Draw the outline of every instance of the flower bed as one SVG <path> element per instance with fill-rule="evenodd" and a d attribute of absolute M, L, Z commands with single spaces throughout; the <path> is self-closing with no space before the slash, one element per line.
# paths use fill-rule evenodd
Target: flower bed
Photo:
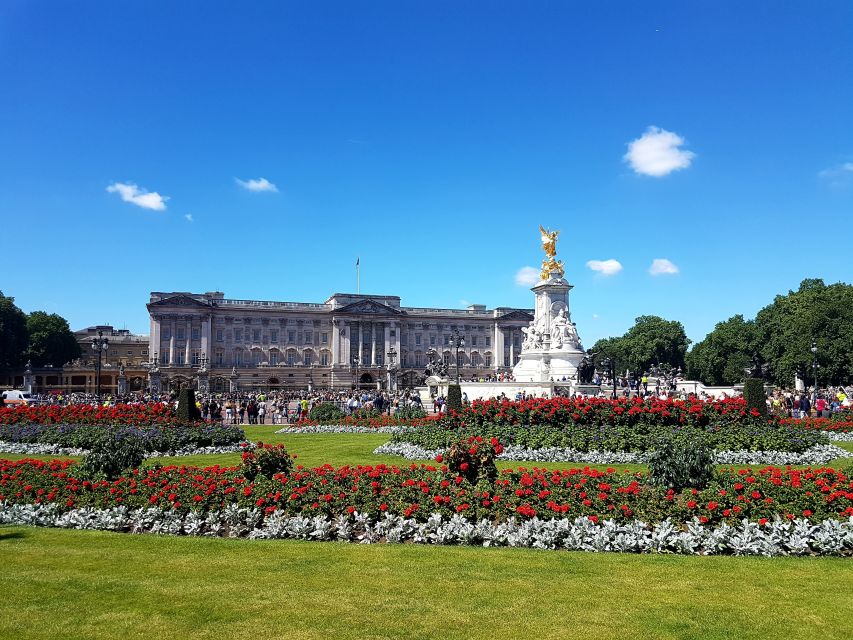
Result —
<path fill-rule="evenodd" d="M 292 539 L 368 543 L 400 543 L 497 546 L 558 550 L 598 552 L 670 553 L 690 555 L 730 554 L 743 556 L 758 555 L 767 557 L 797 555 L 850 555 L 853 550 L 853 518 L 847 521 L 826 520 L 816 524 L 801 518 L 785 521 L 778 518 L 763 524 L 752 523 L 745 519 L 733 526 L 724 523 L 713 526 L 701 524 L 696 518 L 679 526 L 668 520 L 652 525 L 639 520 L 623 523 L 607 520 L 597 523 L 587 518 L 518 521 L 514 519 L 501 523 L 483 520 L 473 523 L 460 516 L 446 518 L 436 513 L 424 522 L 389 514 L 377 520 L 357 514 L 347 517 L 273 515 L 263 518 L 259 509 L 231 507 L 205 515 L 168 509 L 115 507 L 106 509 L 85 508 L 62 511 L 54 505 L 10 505 L 0 502 L 0 524 L 177 535 L 247 537 L 255 539 Z"/>
<path fill-rule="evenodd" d="M 485 519 L 496 522 L 537 517 L 541 519 L 588 517 L 594 521 L 612 519 L 622 522 L 638 519 L 655 524 L 668 518 L 679 523 L 697 516 L 701 523 L 738 523 L 742 518 L 760 522 L 779 517 L 786 520 L 803 517 L 817 521 L 853 517 L 853 481 L 841 470 L 825 468 L 798 470 L 769 467 L 756 470 L 719 470 L 708 488 L 677 493 L 650 485 L 647 475 L 589 469 L 550 470 L 535 468 L 502 471 L 494 481 L 482 481 L 475 485 L 443 468 L 431 465 L 339 467 L 297 468 L 291 473 L 257 477 L 254 482 L 247 481 L 238 468 L 174 466 L 138 469 L 114 481 L 78 477 L 78 467 L 71 461 L 1 460 L 0 465 L 0 501 L 9 504 L 55 504 L 60 510 L 86 508 L 104 509 L 123 505 L 132 508 L 156 508 L 205 513 L 230 507 L 260 509 L 265 517 L 272 514 L 338 517 L 361 513 L 373 518 L 389 513 L 423 522 L 435 512 L 447 517 L 459 514 L 473 522 Z"/>
<path fill-rule="evenodd" d="M 547 447 L 532 449 L 514 445 L 507 445 L 497 459 L 512 461 L 549 462 L 567 462 L 593 464 L 643 464 L 648 462 L 648 453 L 638 453 L 619 451 L 594 450 L 584 451 L 568 448 Z M 839 458 L 853 457 L 853 453 L 833 445 L 820 444 L 801 452 L 775 451 L 716 451 L 714 457 L 715 464 L 784 465 L 822 465 Z M 372 452 L 377 455 L 390 455 L 399 456 L 412 460 L 426 460 L 433 459 L 444 453 L 445 449 L 426 449 L 410 442 L 396 442 L 392 441 L 380 446 Z"/>
<path fill-rule="evenodd" d="M 809 430 L 814 430 L 842 434 L 853 434 L 853 421 L 836 419 L 834 415 L 832 418 L 813 418 L 809 417 L 800 419 L 786 418 L 781 420 L 782 424 L 795 427 L 799 427 Z"/>
<path fill-rule="evenodd" d="M 56 444 L 32 443 L 17 443 L 0 441 L 0 453 L 10 453 L 28 455 L 47 455 L 84 456 L 89 453 L 89 449 L 66 447 Z M 171 457 L 235 453 L 240 453 L 254 445 L 246 441 L 241 441 L 233 444 L 204 446 L 187 446 L 177 449 L 171 449 L 162 451 L 152 450 L 146 453 L 146 458 Z"/>
<path fill-rule="evenodd" d="M 5 407 L 0 410 L 0 425 L 39 425 L 62 424 L 89 425 L 124 425 L 131 426 L 172 425 L 181 424 L 172 406 L 164 403 L 131 404 L 120 404 L 112 406 L 88 405 L 40 405 Z"/>

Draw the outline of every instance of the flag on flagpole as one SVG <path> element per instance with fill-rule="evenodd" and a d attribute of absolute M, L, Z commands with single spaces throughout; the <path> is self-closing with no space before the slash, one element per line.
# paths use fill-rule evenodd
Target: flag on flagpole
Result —
<path fill-rule="evenodd" d="M 354 265 L 358 267 L 360 264 L 360 257 L 357 257 L 356 265 Z"/>

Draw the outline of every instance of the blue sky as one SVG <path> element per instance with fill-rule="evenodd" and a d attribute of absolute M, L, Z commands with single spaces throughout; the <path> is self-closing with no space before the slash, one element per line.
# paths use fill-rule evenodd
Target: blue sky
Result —
<path fill-rule="evenodd" d="M 102 2 L 68 3 L 7 0 L 0 5 L 0 210 L 3 224 L 5 276 L 0 287 L 26 310 L 44 309 L 64 315 L 74 328 L 105 322 L 147 333 L 146 301 L 151 290 L 223 290 L 228 297 L 322 302 L 331 292 L 356 290 L 354 262 L 360 255 L 362 292 L 399 295 L 411 306 L 532 306 L 530 288 L 516 283 L 520 269 L 540 263 L 538 224 L 562 230 L 557 248 L 572 284 L 572 315 L 585 342 L 627 330 L 639 314 L 655 314 L 683 322 L 691 339 L 699 340 L 719 321 L 739 312 L 748 316 L 807 277 L 851 281 L 849 242 L 853 208 L 853 4 L 846 2 L 459 2 Z M 654 259 L 668 259 L 678 273 L 649 274 Z"/>

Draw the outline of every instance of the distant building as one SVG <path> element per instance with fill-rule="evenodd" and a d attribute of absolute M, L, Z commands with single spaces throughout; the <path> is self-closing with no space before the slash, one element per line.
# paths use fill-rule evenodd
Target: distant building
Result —
<path fill-rule="evenodd" d="M 124 365 L 128 391 L 143 391 L 147 385 L 147 369 L 144 365 L 150 360 L 149 351 L 149 336 L 132 334 L 128 329 L 116 329 L 111 325 L 97 325 L 73 332 L 82 352 L 79 359 L 65 365 L 62 370 L 62 379 L 59 389 L 67 391 L 77 391 L 94 392 L 97 384 L 96 375 L 96 354 L 92 348 L 92 340 L 101 332 L 109 341 L 109 348 L 101 355 L 101 385 L 102 393 L 113 394 L 117 392 L 120 365 Z M 37 376 L 36 381 L 36 389 L 41 390 Z"/>
<path fill-rule="evenodd" d="M 428 362 L 428 351 L 432 349 L 450 365 L 450 374 L 455 374 L 451 336 L 457 332 L 466 343 L 459 353 L 460 376 L 468 379 L 510 370 L 521 352 L 522 329 L 533 319 L 532 310 L 501 307 L 490 310 L 483 305 L 471 305 L 465 309 L 418 308 L 401 306 L 399 297 L 335 293 L 323 303 L 312 303 L 226 299 L 223 293 L 152 292 L 147 306 L 150 316 L 149 354 L 158 359 L 164 388 L 174 388 L 191 381 L 203 358 L 209 370 L 211 391 L 227 391 L 234 373 L 240 389 L 279 389 L 377 387 L 385 386 L 389 370 L 388 354 L 394 352 L 397 386 L 410 387 L 418 383 Z"/>

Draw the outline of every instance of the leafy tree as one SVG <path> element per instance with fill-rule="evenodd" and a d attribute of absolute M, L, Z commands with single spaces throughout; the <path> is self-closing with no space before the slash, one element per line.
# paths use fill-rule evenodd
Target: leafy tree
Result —
<path fill-rule="evenodd" d="M 22 365 L 25 361 L 25 353 L 28 341 L 27 322 L 26 316 L 21 309 L 16 306 L 13 297 L 6 297 L 0 290 L 0 366 L 7 367 L 16 367 Z"/>
<path fill-rule="evenodd" d="M 67 320 L 56 314 L 49 314 L 43 311 L 34 311 L 26 317 L 26 325 L 29 336 L 29 345 L 26 353 L 36 367 L 46 365 L 61 366 L 81 356 L 81 348 L 70 329 Z"/>
<path fill-rule="evenodd" d="M 682 324 L 676 321 L 669 321 L 657 316 L 641 316 L 636 319 L 634 326 L 621 337 L 611 337 L 597 341 L 590 350 L 599 353 L 598 362 L 602 356 L 615 359 L 617 371 L 628 369 L 639 371 L 646 371 L 654 364 L 668 364 L 673 368 L 685 366 L 685 356 L 689 342 Z"/>
<path fill-rule="evenodd" d="M 696 344 L 686 356 L 687 374 L 690 379 L 699 380 L 708 385 L 728 385 L 738 383 L 744 380 L 745 376 L 744 370 L 751 365 L 753 355 L 756 351 L 756 330 L 754 321 L 745 321 L 742 315 L 736 315 L 718 324 L 702 341 Z"/>
<path fill-rule="evenodd" d="M 761 346 L 760 353 L 763 359 L 771 364 L 774 381 L 780 385 L 791 386 L 798 367 L 810 380 L 812 375 L 812 354 L 810 350 L 813 340 L 818 348 L 817 358 L 820 366 L 818 372 L 819 384 L 837 384 L 849 382 L 853 376 L 853 285 L 838 283 L 827 286 L 822 279 L 804 279 L 798 289 L 776 297 L 772 303 L 759 311 L 755 321 L 757 341 Z"/>

